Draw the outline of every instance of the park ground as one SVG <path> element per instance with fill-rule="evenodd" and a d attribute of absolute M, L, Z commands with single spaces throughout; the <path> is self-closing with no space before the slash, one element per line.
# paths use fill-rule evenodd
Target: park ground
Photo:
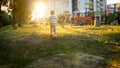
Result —
<path fill-rule="evenodd" d="M 50 31 L 49 25 L 26 25 L 20 28 L 14 29 L 13 30 L 12 26 L 8 26 L 6 27 L 0 28 L 0 68 L 120 68 L 120 26 L 116 25 L 115 26 L 111 25 L 101 25 L 100 27 L 88 26 L 75 26 L 71 27 L 70 25 L 65 25 L 63 29 L 59 24 L 57 27 L 58 38 L 56 39 L 50 38 Z"/>

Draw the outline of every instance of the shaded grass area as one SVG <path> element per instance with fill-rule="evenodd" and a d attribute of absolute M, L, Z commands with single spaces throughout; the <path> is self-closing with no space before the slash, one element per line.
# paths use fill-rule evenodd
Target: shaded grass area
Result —
<path fill-rule="evenodd" d="M 75 26 L 71 27 L 67 25 L 65 28 L 61 28 L 59 25 L 57 29 L 58 37 L 57 39 L 51 39 L 50 37 L 49 26 L 45 25 L 41 26 L 37 25 L 26 25 L 25 27 L 19 28 L 15 30 L 10 26 L 6 27 L 0 29 L 0 67 L 5 68 L 3 67 L 12 68 L 22 68 L 27 65 L 40 58 L 49 58 L 56 54 L 64 53 L 68 54 L 78 52 L 83 52 L 83 53 L 95 55 L 104 57 L 108 61 L 108 65 L 105 67 L 109 66 L 110 67 L 119 67 L 120 55 L 120 26 L 111 26 L 107 25 L 99 27 L 87 26 Z"/>

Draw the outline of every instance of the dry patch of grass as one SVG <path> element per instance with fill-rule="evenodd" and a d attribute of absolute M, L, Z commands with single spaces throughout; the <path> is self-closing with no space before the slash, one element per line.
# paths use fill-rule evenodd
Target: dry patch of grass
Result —
<path fill-rule="evenodd" d="M 92 55 L 90 55 L 82 53 L 76 53 L 66 54 L 62 53 L 64 54 L 58 54 L 50 58 L 44 59 L 40 59 L 34 62 L 25 68 L 102 68 L 106 65 L 103 65 L 105 64 L 105 60 L 101 57 L 96 56 Z M 102 62 L 103 64 L 100 63 Z"/>

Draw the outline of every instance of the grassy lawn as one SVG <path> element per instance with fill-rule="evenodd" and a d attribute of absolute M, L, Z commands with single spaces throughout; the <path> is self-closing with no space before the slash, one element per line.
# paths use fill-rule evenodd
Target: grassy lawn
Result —
<path fill-rule="evenodd" d="M 50 37 L 49 26 L 47 25 L 39 26 L 41 25 L 26 25 L 25 27 L 19 28 L 15 30 L 11 27 L 13 26 L 9 26 L 1 28 L 0 29 L 0 68 L 22 68 L 36 60 L 40 58 L 46 58 L 54 56 L 56 54 L 64 53 L 68 54 L 73 53 L 80 52 L 93 55 L 104 57 L 108 62 L 106 67 L 117 68 L 119 68 L 120 66 L 120 26 L 116 26 L 106 25 L 98 27 L 90 26 L 75 26 L 71 27 L 68 25 L 65 26 L 65 28 L 63 28 L 60 26 L 57 27 L 58 38 L 56 39 L 51 39 Z"/>

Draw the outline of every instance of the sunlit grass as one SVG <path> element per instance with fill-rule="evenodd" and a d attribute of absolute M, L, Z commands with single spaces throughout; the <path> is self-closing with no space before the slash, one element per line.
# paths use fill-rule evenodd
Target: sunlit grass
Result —
<path fill-rule="evenodd" d="M 70 25 L 66 25 L 63 29 L 62 27 L 58 25 L 57 28 L 58 39 L 51 39 L 50 36 L 50 29 L 49 25 L 41 25 L 37 24 L 39 25 L 26 25 L 21 28 L 19 28 L 15 30 L 12 27 L 12 26 L 5 27 L 0 29 L 0 67 L 7 66 L 5 67 L 16 68 L 21 68 L 32 62 L 37 59 L 42 58 L 50 57 L 56 54 L 62 53 L 66 53 L 67 54 L 77 52 L 81 52 L 94 55 L 101 56 L 105 58 L 109 61 L 109 65 L 107 66 L 117 66 L 119 65 L 120 55 L 119 56 L 120 50 L 119 52 L 120 44 L 120 26 L 113 26 L 107 25 L 98 27 L 90 26 L 76 26 L 70 27 Z"/>

